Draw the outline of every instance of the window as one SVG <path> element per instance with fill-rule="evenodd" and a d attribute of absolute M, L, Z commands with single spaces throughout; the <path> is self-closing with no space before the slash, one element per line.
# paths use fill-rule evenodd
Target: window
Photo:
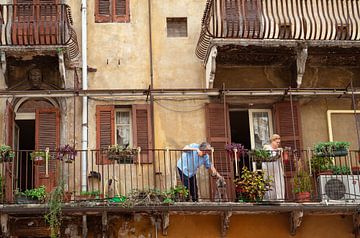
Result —
<path fill-rule="evenodd" d="M 131 118 L 131 114 L 130 109 L 124 109 L 126 108 L 122 109 L 116 109 L 116 118 L 115 123 L 116 123 L 115 127 L 116 133 L 115 143 L 123 146 L 128 145 L 126 146 L 132 147 L 132 132 L 131 125 L 132 127 Z"/>
<path fill-rule="evenodd" d="M 187 18 L 185 17 L 181 17 L 183 18 L 167 18 L 167 37 L 186 37 L 188 36 L 187 27 Z"/>
<path fill-rule="evenodd" d="M 129 22 L 130 20 L 129 5 L 129 0 L 96 0 L 95 9 L 95 22 L 99 23 L 118 22 Z"/>
<path fill-rule="evenodd" d="M 250 109 L 249 112 L 250 135 L 251 141 L 251 148 L 254 149 L 262 149 L 264 145 L 269 143 L 269 139 L 273 132 L 271 115 L 271 110 L 263 109 Z"/>

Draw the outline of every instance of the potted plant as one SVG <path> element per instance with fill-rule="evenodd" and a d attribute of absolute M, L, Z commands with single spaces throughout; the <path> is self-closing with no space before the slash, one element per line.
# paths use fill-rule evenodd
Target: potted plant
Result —
<path fill-rule="evenodd" d="M 187 188 L 185 186 L 181 185 L 177 185 L 166 192 L 167 197 L 171 199 L 173 201 L 178 202 L 182 202 L 187 200 L 189 196 L 189 192 Z"/>
<path fill-rule="evenodd" d="M 94 190 L 96 191 L 84 191 L 80 192 L 80 194 L 79 199 L 82 200 L 90 200 L 103 198 L 98 190 Z"/>
<path fill-rule="evenodd" d="M 333 141 L 331 142 L 321 142 L 315 145 L 314 148 L 315 154 L 318 156 L 328 157 L 341 156 L 345 156 L 348 154 L 348 150 L 350 146 L 350 143 L 346 142 L 338 141 Z"/>
<path fill-rule="evenodd" d="M 16 192 L 16 202 L 21 204 L 34 203 L 41 203 L 45 202 L 46 196 L 46 187 L 43 185 L 37 188 L 29 189 L 28 189 L 23 192 Z"/>
<path fill-rule="evenodd" d="M 136 154 L 137 150 L 135 149 L 129 148 L 128 144 L 127 146 L 121 145 L 116 144 L 114 145 L 109 146 L 107 153 L 108 159 L 117 161 L 119 163 L 132 163 L 133 161 L 133 159 Z"/>
<path fill-rule="evenodd" d="M 351 174 L 351 170 L 350 167 L 346 166 L 342 165 L 344 166 L 338 165 L 332 165 L 330 166 L 329 167 L 329 168 L 335 176 L 336 175 L 349 175 Z"/>
<path fill-rule="evenodd" d="M 281 154 L 280 153 L 280 149 L 279 151 L 275 151 L 275 154 L 271 153 L 274 151 L 272 151 L 261 149 L 256 149 L 258 150 L 253 150 L 251 154 L 252 156 L 253 161 L 260 162 L 271 162 L 275 161 L 280 158 Z"/>
<path fill-rule="evenodd" d="M 351 166 L 352 174 L 355 175 L 360 175 L 360 166 L 353 166 L 352 168 Z"/>
<path fill-rule="evenodd" d="M 225 147 L 225 149 L 228 153 L 231 158 L 235 157 L 234 156 L 235 149 L 237 152 L 237 158 L 243 157 L 246 151 L 246 150 L 242 144 L 238 143 L 230 143 L 232 144 L 227 144 Z"/>
<path fill-rule="evenodd" d="M 39 165 L 43 164 L 44 160 L 46 156 L 46 153 L 43 151 L 32 151 L 34 152 L 30 153 L 30 157 L 33 162 L 35 165 Z"/>
<path fill-rule="evenodd" d="M 296 200 L 300 202 L 306 202 L 310 201 L 311 195 L 311 180 L 309 175 L 304 171 L 299 171 L 294 177 L 294 187 L 293 192 L 294 190 Z"/>
<path fill-rule="evenodd" d="M 325 157 L 314 155 L 311 159 L 311 167 L 316 175 L 331 175 L 332 173 L 332 169 L 331 171 L 330 167 L 332 164 L 332 159 L 329 157 Z"/>
<path fill-rule="evenodd" d="M 10 162 L 15 158 L 15 154 L 12 149 L 11 146 L 5 145 L 1 145 L 0 148 L 0 162 Z"/>
<path fill-rule="evenodd" d="M 77 152 L 74 147 L 69 145 L 70 144 L 66 144 L 66 145 L 60 147 L 57 154 L 57 159 L 62 160 L 63 160 L 67 163 L 72 163 L 72 161 L 74 161 L 77 154 Z"/>
<path fill-rule="evenodd" d="M 266 192 L 270 190 L 271 184 L 272 181 L 269 179 L 265 179 L 262 171 L 249 171 L 248 168 L 244 167 L 242 169 L 242 173 L 240 178 L 234 180 L 235 188 L 237 195 L 237 197 L 239 201 L 251 202 L 261 201 L 263 198 Z"/>

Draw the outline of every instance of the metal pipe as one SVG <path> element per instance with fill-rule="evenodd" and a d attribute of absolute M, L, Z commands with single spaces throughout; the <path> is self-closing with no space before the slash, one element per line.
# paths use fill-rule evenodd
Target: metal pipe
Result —
<path fill-rule="evenodd" d="M 88 138 L 88 96 L 83 95 L 82 102 L 82 149 L 81 174 L 82 178 L 81 181 L 81 185 L 82 191 L 86 191 L 87 187 L 87 160 Z M 82 0 L 81 4 L 82 20 L 82 77 L 82 86 L 83 90 L 88 90 L 87 69 L 87 0 Z"/>

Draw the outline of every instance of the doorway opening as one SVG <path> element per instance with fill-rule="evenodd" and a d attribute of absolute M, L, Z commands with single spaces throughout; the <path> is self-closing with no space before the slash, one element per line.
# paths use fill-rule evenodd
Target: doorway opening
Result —
<path fill-rule="evenodd" d="M 33 188 L 34 184 L 34 175 L 33 164 L 30 158 L 30 154 L 35 148 L 35 120 L 16 120 L 15 122 L 18 128 L 18 136 L 17 134 L 18 141 L 15 143 L 18 143 L 18 148 L 21 153 L 19 153 L 17 166 L 18 178 L 17 185 L 21 192 L 27 189 Z"/>

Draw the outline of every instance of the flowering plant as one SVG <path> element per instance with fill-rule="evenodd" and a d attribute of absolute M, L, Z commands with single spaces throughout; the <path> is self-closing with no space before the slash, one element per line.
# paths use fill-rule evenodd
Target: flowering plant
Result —
<path fill-rule="evenodd" d="M 0 148 L 0 162 L 8 162 L 13 160 L 15 156 L 15 154 L 11 147 L 7 145 L 1 145 Z"/>
<path fill-rule="evenodd" d="M 68 144 L 65 145 L 60 147 L 57 154 L 57 159 L 61 160 L 65 160 L 66 162 L 70 162 L 74 160 L 77 154 L 77 152 L 74 147 L 73 147 Z"/>
<path fill-rule="evenodd" d="M 225 146 L 225 150 L 227 151 L 230 156 L 234 156 L 234 149 L 238 150 L 237 151 L 237 155 L 239 156 L 243 155 L 246 151 L 245 147 L 243 147 L 245 146 L 239 143 L 232 143 L 230 144 L 226 144 Z"/>

